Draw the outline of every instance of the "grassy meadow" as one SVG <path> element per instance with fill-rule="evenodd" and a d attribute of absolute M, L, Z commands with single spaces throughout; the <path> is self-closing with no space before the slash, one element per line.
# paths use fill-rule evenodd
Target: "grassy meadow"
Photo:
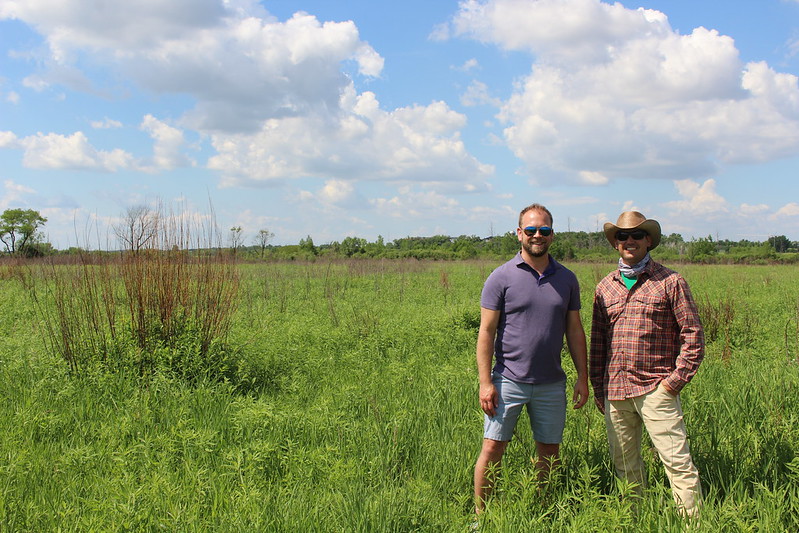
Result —
<path fill-rule="evenodd" d="M 223 343 L 212 350 L 215 372 L 187 377 L 174 370 L 188 359 L 181 345 L 159 344 L 172 366 L 105 365 L 103 370 L 69 365 L 46 318 L 55 298 L 76 300 L 105 296 L 64 292 L 33 301 L 32 288 L 49 282 L 41 269 L 5 264 L 0 268 L 0 531 L 338 531 L 345 532 L 466 531 L 472 519 L 472 472 L 482 439 L 482 413 L 478 406 L 474 348 L 479 318 L 479 295 L 484 279 L 499 262 L 358 261 L 241 264 L 237 268 L 237 290 Z M 768 532 L 799 531 L 799 270 L 794 266 L 675 266 L 690 282 L 708 334 L 708 354 L 697 376 L 682 395 L 692 450 L 707 494 L 700 530 Z M 583 410 L 569 411 L 559 477 L 548 486 L 538 486 L 530 457 L 535 446 L 524 418 L 507 452 L 500 481 L 481 524 L 484 531 L 682 531 L 660 463 L 647 451 L 649 485 L 640 503 L 612 478 L 601 415 L 590 402 Z M 613 265 L 567 264 L 581 279 L 584 325 L 589 332 L 593 286 Z M 122 315 L 115 315 L 114 332 L 131 328 Z M 60 302 L 75 323 L 86 315 Z M 121 335 L 108 354 L 128 345 Z M 570 358 L 564 354 L 564 367 L 573 381 Z"/>

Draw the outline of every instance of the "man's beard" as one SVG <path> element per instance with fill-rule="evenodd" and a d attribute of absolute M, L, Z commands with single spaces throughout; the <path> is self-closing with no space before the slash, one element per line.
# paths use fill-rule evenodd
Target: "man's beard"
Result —
<path fill-rule="evenodd" d="M 522 243 L 522 246 L 529 255 L 533 257 L 543 257 L 548 253 L 549 243 L 545 241 L 544 243 L 539 244 L 537 250 L 533 248 L 533 243 L 526 241 Z"/>

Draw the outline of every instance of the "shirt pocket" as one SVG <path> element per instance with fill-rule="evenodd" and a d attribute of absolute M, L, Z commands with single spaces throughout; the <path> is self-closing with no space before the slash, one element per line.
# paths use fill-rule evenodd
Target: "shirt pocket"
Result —
<path fill-rule="evenodd" d="M 622 296 L 623 297 L 616 297 L 606 298 L 604 302 L 603 301 L 607 315 L 609 323 L 614 323 L 624 311 L 626 304 L 626 298 Z"/>
<path fill-rule="evenodd" d="M 638 314 L 647 318 L 656 329 L 665 328 L 669 326 L 673 323 L 674 319 L 669 300 L 665 295 L 656 293 L 641 293 L 639 294 L 634 294 L 632 298 L 632 302 L 636 309 Z"/>

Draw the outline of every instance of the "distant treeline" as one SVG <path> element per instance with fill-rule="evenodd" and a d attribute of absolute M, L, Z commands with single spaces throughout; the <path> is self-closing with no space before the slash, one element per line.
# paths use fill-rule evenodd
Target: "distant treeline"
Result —
<path fill-rule="evenodd" d="M 405 237 L 386 242 L 379 236 L 374 243 L 358 237 L 348 237 L 342 240 L 317 245 L 309 235 L 296 245 L 232 246 L 225 249 L 242 261 L 276 260 L 283 261 L 310 261 L 322 259 L 352 258 L 440 260 L 489 259 L 507 258 L 516 253 L 520 246 L 514 231 L 501 235 L 485 237 L 463 235 L 455 237 L 440 235 L 428 237 Z M 662 237 L 660 245 L 652 254 L 657 260 L 677 262 L 735 264 L 799 263 L 799 241 L 790 241 L 786 236 L 774 236 L 762 242 L 746 240 L 736 241 L 715 239 L 711 236 L 685 241 L 680 234 L 673 233 Z M 618 257 L 601 232 L 558 232 L 550 249 L 553 257 L 561 261 L 595 262 L 615 261 Z M 70 248 L 66 250 L 55 250 L 47 243 L 37 243 L 36 256 L 70 255 L 85 252 L 80 248 Z"/>
<path fill-rule="evenodd" d="M 506 258 L 516 253 L 520 246 L 515 232 L 509 232 L 502 235 L 487 237 L 461 235 L 457 237 L 442 235 L 427 237 L 404 237 L 386 243 L 381 236 L 374 243 L 358 237 L 348 237 L 341 241 L 316 245 L 310 235 L 295 245 L 242 247 L 235 250 L 240 259 L 247 260 L 269 259 L 276 260 L 311 260 L 319 258 L 362 258 L 454 260 L 487 258 L 494 259 Z M 784 236 L 771 237 L 766 242 L 715 240 L 711 236 L 685 241 L 680 234 L 663 235 L 659 248 L 653 251 L 653 256 L 660 260 L 702 263 L 730 263 L 763 264 L 775 262 L 799 262 L 799 242 L 793 242 Z M 557 260 L 576 261 L 615 261 L 618 257 L 616 251 L 609 245 L 602 232 L 558 232 L 549 251 Z"/>

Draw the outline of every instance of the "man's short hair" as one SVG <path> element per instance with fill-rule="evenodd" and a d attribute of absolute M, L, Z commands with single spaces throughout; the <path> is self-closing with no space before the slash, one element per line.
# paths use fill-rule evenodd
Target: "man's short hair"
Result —
<path fill-rule="evenodd" d="M 534 203 L 522 209 L 519 216 L 519 227 L 522 227 L 523 218 L 525 214 L 529 211 L 533 210 L 538 211 L 544 213 L 548 216 L 550 226 L 553 226 L 554 222 L 553 217 L 550 211 L 546 207 L 538 203 Z"/>

